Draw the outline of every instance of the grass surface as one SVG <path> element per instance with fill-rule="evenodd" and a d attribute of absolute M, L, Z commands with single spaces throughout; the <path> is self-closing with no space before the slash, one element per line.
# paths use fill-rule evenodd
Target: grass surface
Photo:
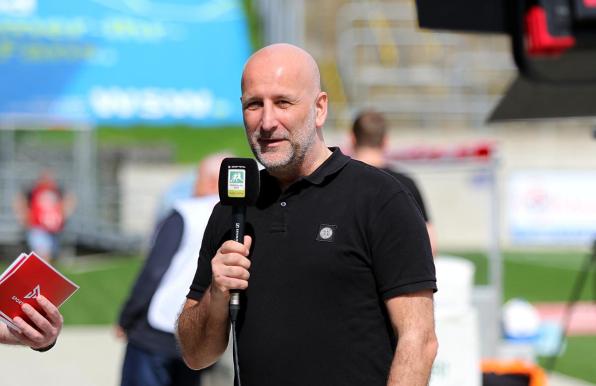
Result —
<path fill-rule="evenodd" d="M 576 336 L 567 338 L 567 346 L 564 354 L 558 358 L 554 370 L 561 373 L 574 377 L 582 379 L 591 383 L 596 384 L 596 366 L 594 366 L 596 353 L 596 336 Z M 539 363 L 542 367 L 547 365 L 547 358 L 539 358 Z"/>
<path fill-rule="evenodd" d="M 586 254 L 575 251 L 556 251 L 554 252 L 507 252 L 503 254 L 504 264 L 504 300 L 520 297 L 532 302 L 567 301 L 574 282 L 586 259 Z M 476 267 L 475 278 L 475 284 L 486 284 L 488 276 L 488 261 L 486 255 L 479 253 L 450 251 L 447 255 L 459 256 L 474 262 Z M 595 294 L 591 293 L 592 283 L 587 282 L 579 300 L 592 300 Z"/>
<path fill-rule="evenodd" d="M 130 288 L 142 264 L 142 260 L 138 258 L 116 258 L 111 258 L 88 260 L 66 264 L 56 264 L 57 268 L 70 279 L 81 287 L 61 308 L 66 324 L 74 325 L 99 324 L 112 324 L 116 321 L 120 308 L 127 296 Z"/>
<path fill-rule="evenodd" d="M 184 126 L 158 127 L 147 128 L 139 126 L 135 127 L 122 128 L 100 127 L 96 135 L 100 146 L 117 145 L 115 146 L 130 145 L 150 147 L 155 146 L 169 146 L 174 149 L 175 161 L 181 163 L 194 163 L 207 155 L 216 151 L 228 150 L 239 156 L 251 156 L 252 154 L 248 146 L 243 128 L 239 127 L 204 128 L 195 128 Z"/>
<path fill-rule="evenodd" d="M 97 128 L 95 132 L 99 148 L 107 148 L 138 147 L 152 149 L 163 147 L 173 150 L 174 161 L 180 163 L 194 163 L 210 153 L 225 150 L 232 152 L 238 156 L 248 156 L 252 155 L 247 143 L 243 127 L 218 127 L 202 128 L 186 126 L 149 127 L 143 126 L 133 126 L 124 128 L 103 126 Z M 72 131 L 55 131 L 18 131 L 16 137 L 18 141 L 36 144 L 41 148 L 55 146 L 71 146 L 76 137 Z"/>

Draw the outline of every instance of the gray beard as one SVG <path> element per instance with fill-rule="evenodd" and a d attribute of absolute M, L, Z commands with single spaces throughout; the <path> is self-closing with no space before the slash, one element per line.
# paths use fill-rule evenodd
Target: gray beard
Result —
<path fill-rule="evenodd" d="M 264 160 L 260 151 L 255 148 L 252 148 L 253 153 L 262 165 L 273 175 L 292 175 L 296 174 L 300 167 L 302 165 L 307 153 L 315 142 L 316 132 L 313 132 L 313 135 L 309 136 L 305 143 L 296 145 L 292 144 L 290 153 L 288 159 L 278 163 L 272 164 Z"/>

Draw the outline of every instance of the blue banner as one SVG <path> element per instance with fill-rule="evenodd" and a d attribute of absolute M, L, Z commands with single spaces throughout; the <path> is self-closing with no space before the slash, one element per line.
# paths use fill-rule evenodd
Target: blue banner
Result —
<path fill-rule="evenodd" d="M 239 97 L 242 66 L 251 52 L 245 14 L 240 0 L 0 0 L 0 116 L 19 114 L 87 121 L 92 123 L 124 125 L 137 123 L 213 125 L 240 124 L 242 119 Z"/>

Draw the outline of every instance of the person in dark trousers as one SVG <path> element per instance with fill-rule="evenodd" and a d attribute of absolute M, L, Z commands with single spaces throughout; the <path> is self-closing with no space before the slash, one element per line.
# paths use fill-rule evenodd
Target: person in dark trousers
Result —
<path fill-rule="evenodd" d="M 433 293 L 436 289 L 434 263 L 424 221 L 411 196 L 393 177 L 369 165 L 350 159 L 337 148 L 327 148 L 322 132 L 327 113 L 327 94 L 321 90 L 318 65 L 306 51 L 290 44 L 274 44 L 258 51 L 246 62 L 241 82 L 244 125 L 251 149 L 265 169 L 260 173 L 261 189 L 256 206 L 247 208 L 246 236 L 243 244 L 231 240 L 232 208 L 217 204 L 213 211 L 202 242 L 197 272 L 178 322 L 178 335 L 184 359 L 191 368 L 203 368 L 217 361 L 226 348 L 230 330 L 228 305 L 231 290 L 243 290 L 237 327 L 240 379 L 243 386 L 344 386 L 427 385 L 437 347 L 433 315 Z"/>
<path fill-rule="evenodd" d="M 380 168 L 393 176 L 404 185 L 413 196 L 420 210 L 425 221 L 434 256 L 436 253 L 436 238 L 434 229 L 420 190 L 414 180 L 408 175 L 402 172 L 397 171 L 389 167 L 386 162 L 385 153 L 388 144 L 387 131 L 387 123 L 385 117 L 379 112 L 372 110 L 366 110 L 359 113 L 354 120 L 352 127 L 353 158 L 357 159 L 373 166 Z"/>
<path fill-rule="evenodd" d="M 127 347 L 122 369 L 121 386 L 199 386 L 201 382 L 201 373 L 190 369 L 184 364 L 177 346 L 174 334 L 177 317 L 185 301 L 185 296 L 197 266 L 198 251 L 206 224 L 213 207 L 219 200 L 217 193 L 219 168 L 225 154 L 214 154 L 200 162 L 194 186 L 193 197 L 176 201 L 172 212 L 158 225 L 150 252 L 129 296 L 122 309 L 116 329 L 117 336 L 127 339 Z"/>

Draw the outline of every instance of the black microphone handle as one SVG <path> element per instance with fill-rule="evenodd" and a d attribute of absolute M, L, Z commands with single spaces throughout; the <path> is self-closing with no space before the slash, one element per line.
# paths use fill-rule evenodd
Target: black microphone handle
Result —
<path fill-rule="evenodd" d="M 232 209 L 233 213 L 232 214 L 232 222 L 233 220 L 232 229 L 232 240 L 237 241 L 235 242 L 243 243 L 245 222 L 246 210 L 246 206 L 233 206 Z"/>
<path fill-rule="evenodd" d="M 232 240 L 237 241 L 235 242 L 243 243 L 244 237 L 246 206 L 232 206 Z M 233 319 L 235 320 L 237 313 L 240 308 L 240 297 L 239 290 L 231 290 L 230 307 L 230 312 Z"/>

